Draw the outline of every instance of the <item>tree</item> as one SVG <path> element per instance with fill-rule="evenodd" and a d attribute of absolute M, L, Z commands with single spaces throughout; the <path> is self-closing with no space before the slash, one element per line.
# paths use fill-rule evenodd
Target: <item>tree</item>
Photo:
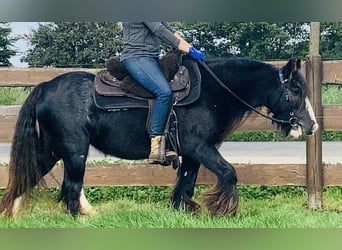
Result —
<path fill-rule="evenodd" d="M 332 60 L 333 59 L 341 59 L 342 57 L 342 23 L 340 22 L 332 22 L 328 23 L 324 22 L 325 23 L 321 23 L 321 28 L 320 49 L 320 53 L 323 59 L 327 60 L 328 59 Z"/>
<path fill-rule="evenodd" d="M 309 40 L 309 24 L 304 22 L 280 22 L 276 23 L 260 22 L 174 22 L 170 24 L 177 30 L 181 31 L 187 40 L 193 43 L 196 48 L 204 47 L 208 57 L 231 57 L 235 56 L 246 57 L 263 60 L 275 60 L 279 59 L 286 60 L 294 56 L 303 58 L 308 54 Z M 122 37 L 120 25 L 115 23 L 77 22 L 73 23 L 67 22 L 43 24 L 27 37 L 33 46 L 23 60 L 31 66 L 80 67 L 103 67 L 105 60 L 119 52 L 122 45 Z M 322 58 L 337 59 L 342 57 L 342 53 L 339 49 L 342 45 L 342 23 L 322 23 L 321 50 Z M 163 50 L 168 51 L 170 47 L 164 46 Z"/>
<path fill-rule="evenodd" d="M 12 49 L 11 50 L 12 43 L 16 41 L 17 40 L 16 38 L 12 38 L 10 37 L 11 29 L 8 25 L 7 23 L 0 22 L 0 66 L 2 67 L 7 66 L 5 67 L 11 66 L 11 64 L 9 60 L 11 56 L 15 55 L 16 53 L 16 51 Z"/>
<path fill-rule="evenodd" d="M 194 23 L 174 23 L 175 28 L 181 30 L 188 40 L 193 42 L 194 46 L 205 48 L 208 57 L 233 56 L 248 57 L 258 59 L 287 59 L 293 55 L 305 56 L 304 50 L 308 48 L 308 31 L 304 28 L 306 23 L 290 23 L 244 22 L 205 22 L 201 23 L 198 22 Z"/>
<path fill-rule="evenodd" d="M 51 66 L 58 67 L 103 67 L 105 60 L 117 53 L 122 43 L 120 28 L 120 24 L 105 22 L 101 23 L 93 22 L 55 22 L 57 23 L 40 24 L 38 28 L 32 32 L 31 36 L 27 37 L 32 46 L 23 60 L 28 63 L 31 67 Z"/>
<path fill-rule="evenodd" d="M 290 52 L 289 56 L 296 56 L 302 58 L 306 57 L 309 51 L 309 31 L 310 33 L 309 27 L 310 23 L 300 22 L 292 22 L 290 23 L 279 23 L 286 33 L 289 34 L 290 38 L 291 39 L 287 42 L 290 46 Z"/>

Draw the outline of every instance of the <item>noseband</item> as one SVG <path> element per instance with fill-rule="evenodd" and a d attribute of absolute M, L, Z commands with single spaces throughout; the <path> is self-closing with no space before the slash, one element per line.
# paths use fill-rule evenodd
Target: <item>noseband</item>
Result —
<path fill-rule="evenodd" d="M 300 124 L 299 121 L 298 117 L 295 116 L 295 112 L 293 111 L 290 112 L 290 116 L 289 120 L 283 120 L 268 116 L 262 113 L 254 107 L 242 99 L 236 94 L 220 80 L 204 61 L 199 61 L 199 62 L 207 71 L 218 83 L 219 85 L 231 94 L 231 95 L 242 103 L 250 109 L 257 113 L 265 118 L 277 123 L 284 124 L 288 124 L 293 128 L 298 128 L 299 124 Z M 288 80 L 283 78 L 283 75 L 280 68 L 279 70 L 279 77 L 282 84 L 284 84 L 289 81 Z M 288 95 L 286 95 L 286 101 L 289 101 Z"/>

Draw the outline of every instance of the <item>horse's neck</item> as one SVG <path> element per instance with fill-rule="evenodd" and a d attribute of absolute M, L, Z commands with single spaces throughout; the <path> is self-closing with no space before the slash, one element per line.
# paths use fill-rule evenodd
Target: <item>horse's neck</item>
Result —
<path fill-rule="evenodd" d="M 259 107 L 267 105 L 267 99 L 270 94 L 277 90 L 276 82 L 274 78 L 273 71 L 276 73 L 276 69 L 270 69 L 270 65 L 265 65 L 265 63 L 253 60 L 239 59 L 225 59 L 221 61 L 211 61 L 208 65 L 217 76 L 237 97 L 230 95 L 228 90 L 221 86 L 216 80 L 209 76 L 205 87 L 206 91 L 212 92 L 210 95 L 214 102 L 219 102 L 228 104 L 231 103 L 239 103 L 235 101 L 240 98 L 254 107 Z M 243 105 L 240 107 L 243 108 L 247 106 Z M 202 72 L 207 75 L 210 73 Z"/>

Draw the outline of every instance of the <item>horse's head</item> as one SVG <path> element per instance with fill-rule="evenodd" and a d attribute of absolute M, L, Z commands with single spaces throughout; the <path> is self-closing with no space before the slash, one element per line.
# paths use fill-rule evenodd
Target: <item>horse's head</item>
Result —
<path fill-rule="evenodd" d="M 279 69 L 280 91 L 280 97 L 273 107 L 277 107 L 271 111 L 276 119 L 285 121 L 287 122 L 278 122 L 278 126 L 285 135 L 290 135 L 297 138 L 301 135 L 303 131 L 308 135 L 312 134 L 319 128 L 310 102 L 308 96 L 308 90 L 306 81 L 300 72 L 301 62 L 298 58 L 291 58 L 286 65 Z"/>

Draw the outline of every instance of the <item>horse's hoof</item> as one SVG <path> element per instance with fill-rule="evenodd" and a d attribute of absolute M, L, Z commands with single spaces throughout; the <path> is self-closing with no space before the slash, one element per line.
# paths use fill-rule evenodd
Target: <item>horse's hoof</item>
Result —
<path fill-rule="evenodd" d="M 80 210 L 80 214 L 86 216 L 92 216 L 97 214 L 96 208 L 95 210 L 92 206 L 88 206 L 86 207 L 82 207 Z"/>

